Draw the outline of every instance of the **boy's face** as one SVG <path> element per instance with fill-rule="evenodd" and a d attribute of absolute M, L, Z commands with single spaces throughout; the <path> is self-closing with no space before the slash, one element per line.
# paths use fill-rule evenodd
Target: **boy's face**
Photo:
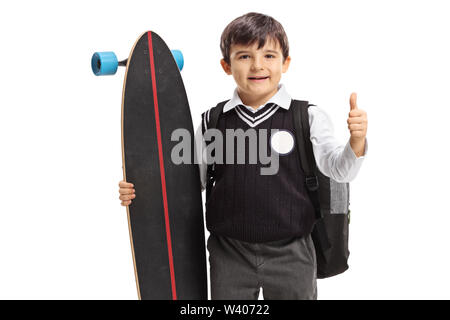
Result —
<path fill-rule="evenodd" d="M 239 95 L 244 104 L 256 107 L 263 104 L 277 92 L 282 73 L 286 72 L 290 63 L 290 57 L 287 57 L 284 62 L 281 48 L 277 40 L 268 39 L 263 48 L 257 49 L 258 43 L 248 46 L 237 44 L 231 46 L 230 51 L 230 64 L 226 63 L 222 58 L 221 64 L 225 72 L 229 75 L 233 75 L 238 88 Z"/>

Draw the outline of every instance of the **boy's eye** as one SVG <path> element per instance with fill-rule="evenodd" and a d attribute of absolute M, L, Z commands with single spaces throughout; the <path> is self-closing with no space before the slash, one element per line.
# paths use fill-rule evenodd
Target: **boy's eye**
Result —
<path fill-rule="evenodd" d="M 246 59 L 250 58 L 250 55 L 242 55 L 238 57 L 240 58 L 238 59 Z M 265 55 L 265 57 L 271 59 L 276 58 L 275 55 L 270 54 L 266 54 L 268 55 Z"/>

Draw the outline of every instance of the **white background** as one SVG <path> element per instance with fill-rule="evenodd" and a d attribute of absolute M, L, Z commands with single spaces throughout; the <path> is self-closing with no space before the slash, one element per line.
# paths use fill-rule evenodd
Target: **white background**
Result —
<path fill-rule="evenodd" d="M 448 184 L 448 131 L 450 74 L 449 9 L 444 1 L 152 1 L 97 1 L 88 3 L 57 1 L 18 1 L 3 3 L 0 13 L 1 66 L 0 77 L 1 200 L 0 215 L 0 299 L 137 299 L 125 208 L 118 204 L 118 183 L 122 178 L 120 118 L 123 68 L 113 77 L 95 77 L 89 68 L 92 52 L 114 50 L 120 58 L 126 58 L 137 36 L 149 29 L 160 34 L 171 48 L 183 50 L 186 65 L 182 73 L 190 103 L 195 128 L 199 123 L 201 112 L 230 97 L 234 88 L 234 80 L 220 68 L 219 38 L 226 25 L 236 17 L 251 11 L 269 14 L 282 23 L 289 37 L 292 64 L 282 79 L 292 97 L 309 100 L 328 112 L 334 123 L 336 137 L 344 144 L 349 138 L 346 120 L 350 109 L 348 100 L 351 92 L 358 92 L 358 105 L 368 113 L 368 131 L 369 151 L 358 177 L 351 183 L 350 268 L 345 274 L 318 282 L 319 299 L 448 299 L 450 282 Z"/>

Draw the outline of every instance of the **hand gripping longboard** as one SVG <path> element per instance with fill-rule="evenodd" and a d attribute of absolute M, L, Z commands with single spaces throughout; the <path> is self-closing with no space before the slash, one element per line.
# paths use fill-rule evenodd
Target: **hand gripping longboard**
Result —
<path fill-rule="evenodd" d="M 162 39 L 156 33 L 148 31 L 142 34 L 135 43 L 128 58 L 120 63 L 113 52 L 95 52 L 90 63 L 95 75 L 111 75 L 116 73 L 118 66 L 126 66 L 122 99 L 122 155 L 124 180 L 134 184 L 136 197 L 127 209 L 130 237 L 138 295 L 139 299 L 207 299 L 206 255 L 200 179 L 198 166 L 194 160 L 194 151 L 190 156 L 190 161 L 177 162 L 171 160 L 172 152 L 179 141 L 172 141 L 172 133 L 178 129 L 190 135 L 189 147 L 194 150 L 194 133 L 189 105 L 180 72 L 184 63 L 181 51 L 169 49 Z"/>

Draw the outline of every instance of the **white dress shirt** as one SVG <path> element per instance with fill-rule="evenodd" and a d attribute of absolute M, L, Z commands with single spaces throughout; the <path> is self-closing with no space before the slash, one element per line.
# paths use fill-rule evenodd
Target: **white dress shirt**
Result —
<path fill-rule="evenodd" d="M 341 183 L 351 182 L 356 176 L 368 151 L 368 145 L 366 137 L 364 155 L 357 158 L 350 145 L 350 138 L 345 145 L 341 145 L 338 140 L 334 137 L 334 130 L 332 122 L 328 114 L 323 110 L 316 106 L 310 106 L 308 110 L 310 130 L 310 138 L 316 163 L 321 173 L 334 180 Z M 238 94 L 236 88 L 230 101 L 225 104 L 223 109 L 223 113 L 233 109 L 238 105 L 243 105 L 252 112 L 256 112 L 268 103 L 274 103 L 288 111 L 291 103 L 291 97 L 287 92 L 284 85 L 280 83 L 277 93 L 264 104 L 256 109 L 243 104 Z M 206 144 L 202 134 L 202 122 L 196 132 L 196 146 L 203 146 L 200 148 L 196 147 L 197 159 L 201 159 L 199 163 L 202 190 L 206 188 L 206 172 L 207 166 L 202 155 L 206 150 Z"/>

